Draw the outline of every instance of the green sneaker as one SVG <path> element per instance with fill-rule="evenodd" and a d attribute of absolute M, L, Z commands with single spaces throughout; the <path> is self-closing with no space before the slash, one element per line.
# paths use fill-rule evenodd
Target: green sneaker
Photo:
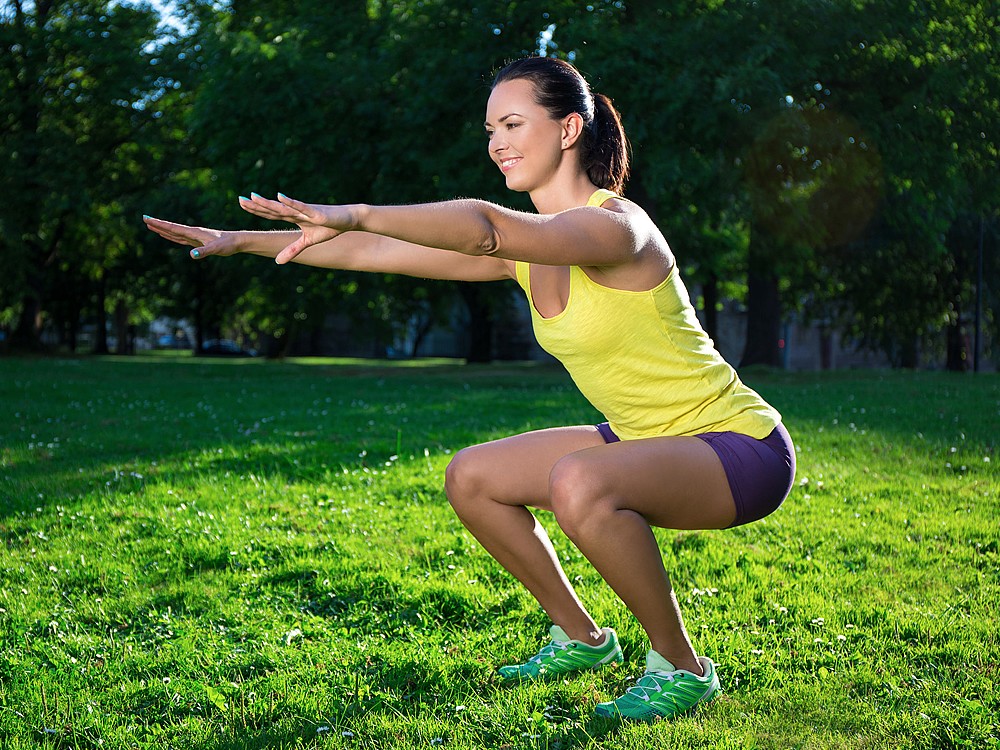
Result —
<path fill-rule="evenodd" d="M 704 670 L 704 676 L 698 676 L 686 670 L 678 670 L 657 652 L 650 649 L 647 655 L 647 669 L 643 676 L 621 697 L 614 701 L 598 704 L 594 712 L 602 717 L 647 720 L 659 718 L 673 718 L 693 708 L 696 704 L 710 701 L 721 688 L 714 663 L 706 657 L 697 658 Z"/>
<path fill-rule="evenodd" d="M 619 663 L 623 661 L 623 655 L 615 631 L 609 627 L 601 629 L 605 635 L 604 644 L 597 646 L 591 646 L 580 641 L 570 639 L 561 627 L 553 625 L 550 629 L 551 642 L 541 648 L 539 652 L 523 664 L 500 667 L 498 671 L 502 679 L 510 681 L 524 681 L 548 678 L 586 669 L 596 669 L 611 663 Z"/>

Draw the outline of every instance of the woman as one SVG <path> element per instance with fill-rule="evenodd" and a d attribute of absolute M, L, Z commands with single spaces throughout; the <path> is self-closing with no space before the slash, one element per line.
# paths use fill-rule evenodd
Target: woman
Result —
<path fill-rule="evenodd" d="M 527 507 L 550 509 L 563 530 L 637 618 L 651 640 L 644 675 L 619 699 L 596 706 L 598 715 L 643 719 L 674 716 L 714 697 L 720 686 L 714 663 L 692 649 L 651 526 L 679 529 L 722 529 L 756 520 L 778 508 L 793 484 L 795 453 L 778 413 L 738 379 L 700 327 L 665 239 L 640 207 L 620 197 L 628 169 L 627 142 L 617 113 L 608 98 L 593 94 L 575 67 L 552 58 L 527 58 L 511 63 L 497 74 L 488 102 L 485 125 L 490 155 L 512 190 L 528 192 L 538 214 L 525 214 L 473 199 L 412 206 L 314 205 L 287 198 L 240 197 L 240 206 L 256 216 L 298 224 L 301 232 L 228 232 L 180 225 L 145 217 L 148 227 L 171 241 L 194 246 L 192 258 L 247 252 L 317 266 L 470 281 L 515 279 L 526 293 L 538 342 L 563 362 L 585 396 L 609 421 L 602 424 L 545 429 L 466 448 L 456 454 L 446 471 L 445 492 L 462 522 L 496 560 L 527 587 L 553 621 L 551 641 L 525 663 L 500 668 L 501 678 L 512 681 L 544 678 L 623 661 L 616 633 L 594 621 L 567 580 L 548 537 Z"/>

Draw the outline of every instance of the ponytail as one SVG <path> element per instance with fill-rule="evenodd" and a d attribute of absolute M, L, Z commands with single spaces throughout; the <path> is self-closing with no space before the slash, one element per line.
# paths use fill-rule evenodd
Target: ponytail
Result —
<path fill-rule="evenodd" d="M 585 128 L 585 147 L 583 153 L 583 166 L 592 182 L 599 187 L 621 194 L 629 175 L 629 145 L 619 114 L 610 99 L 602 94 L 594 94 L 595 110 L 593 119 Z"/>
<path fill-rule="evenodd" d="M 511 62 L 498 72 L 493 83 L 493 89 L 502 82 L 518 79 L 528 79 L 534 86 L 536 102 L 547 110 L 557 120 L 576 112 L 582 117 L 585 125 L 582 139 L 581 164 L 591 181 L 599 187 L 621 194 L 629 174 L 629 145 L 618 113 L 610 99 L 602 94 L 594 94 L 581 74 L 570 64 L 557 58 L 541 57 L 528 57 Z"/>

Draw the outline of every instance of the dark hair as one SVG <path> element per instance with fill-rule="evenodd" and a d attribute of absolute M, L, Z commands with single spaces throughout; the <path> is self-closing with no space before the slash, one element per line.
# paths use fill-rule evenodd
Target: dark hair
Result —
<path fill-rule="evenodd" d="M 629 145 L 618 113 L 610 99 L 602 94 L 594 94 L 586 80 L 571 64 L 556 58 L 542 57 L 527 57 L 510 62 L 495 75 L 492 88 L 506 81 L 525 79 L 534 85 L 536 103 L 545 108 L 553 118 L 560 119 L 577 112 L 584 121 L 581 163 L 593 183 L 599 187 L 621 193 L 629 174 Z"/>

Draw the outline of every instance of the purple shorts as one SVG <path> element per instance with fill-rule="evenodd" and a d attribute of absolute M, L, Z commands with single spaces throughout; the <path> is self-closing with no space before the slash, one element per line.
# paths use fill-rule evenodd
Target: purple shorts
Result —
<path fill-rule="evenodd" d="M 742 525 L 766 517 L 780 506 L 792 488 L 796 466 L 796 453 L 789 434 L 783 425 L 779 424 L 766 438 L 757 439 L 735 432 L 709 432 L 694 436 L 709 444 L 720 458 L 732 492 L 736 507 L 736 518 L 730 527 Z M 606 421 L 596 427 L 607 443 L 618 442 L 618 438 Z"/>

